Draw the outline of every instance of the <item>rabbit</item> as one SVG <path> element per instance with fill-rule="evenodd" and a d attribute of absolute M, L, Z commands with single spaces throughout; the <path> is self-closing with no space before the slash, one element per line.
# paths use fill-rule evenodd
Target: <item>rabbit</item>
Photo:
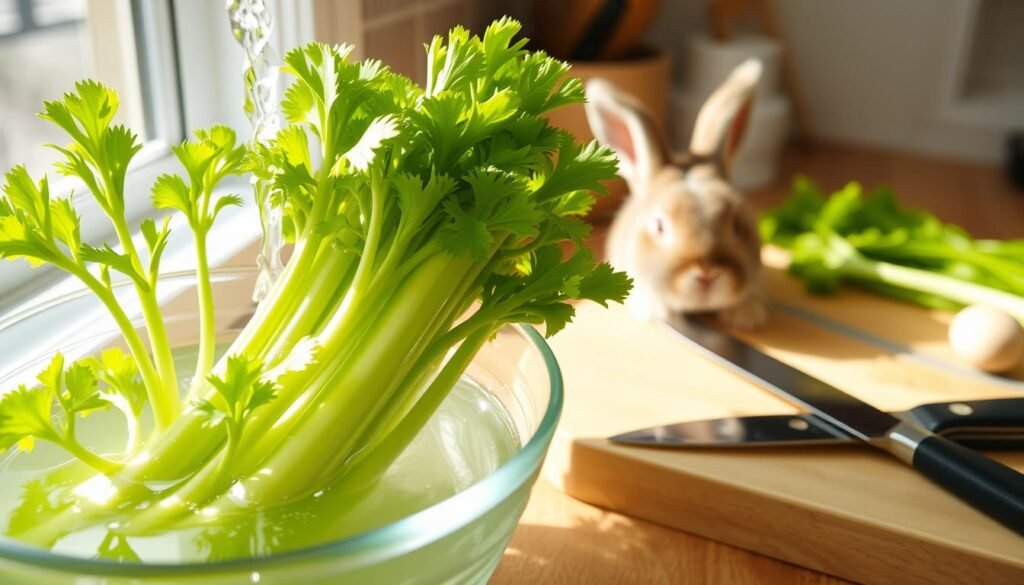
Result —
<path fill-rule="evenodd" d="M 624 178 L 631 193 L 610 226 L 606 248 L 609 263 L 633 277 L 634 289 L 626 303 L 636 318 L 659 321 L 678 313 L 714 313 L 727 328 L 750 329 L 764 325 L 768 315 L 766 304 L 757 290 L 760 273 L 760 241 L 755 216 L 741 194 L 728 181 L 730 167 L 745 130 L 762 67 L 759 61 L 751 58 L 737 67 L 700 109 L 688 153 L 677 158 L 672 155 L 664 137 L 642 105 L 601 78 L 586 83 L 586 115 L 596 139 L 613 150 L 619 158 L 619 174 Z"/>

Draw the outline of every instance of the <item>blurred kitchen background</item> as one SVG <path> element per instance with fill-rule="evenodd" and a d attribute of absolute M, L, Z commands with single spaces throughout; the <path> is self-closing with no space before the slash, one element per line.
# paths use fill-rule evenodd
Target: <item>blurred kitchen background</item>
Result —
<path fill-rule="evenodd" d="M 795 172 L 807 173 L 829 189 L 854 178 L 867 184 L 888 183 L 909 203 L 925 206 L 950 222 L 962 219 L 981 236 L 1010 237 L 1024 235 L 1024 196 L 1020 193 L 1024 139 L 1012 137 L 1024 129 L 1024 0 L 515 0 L 299 0 L 313 22 L 311 34 L 324 41 L 355 43 L 358 55 L 378 58 L 416 79 L 424 78 L 423 45 L 433 35 L 461 23 L 479 31 L 489 20 L 506 13 L 521 20 L 534 44 L 574 63 L 579 74 L 610 77 L 645 102 L 681 149 L 685 146 L 697 107 L 732 66 L 750 54 L 764 59 L 767 69 L 734 178 L 761 207 L 779 201 Z M 146 44 L 139 41 L 146 25 L 132 14 L 142 2 L 126 0 L 0 0 L 0 169 L 22 161 L 38 172 L 53 156 L 36 145 L 60 138 L 52 127 L 34 118 L 43 100 L 58 95 L 83 76 L 96 76 L 121 91 L 125 121 L 156 136 L 160 120 L 146 104 L 159 99 L 159 86 L 145 73 Z M 581 112 L 560 112 L 555 121 L 586 136 Z M 165 3 L 172 18 L 186 12 L 177 1 Z M 133 28 L 135 36 L 110 33 Z M 612 212 L 613 198 L 600 211 Z"/>
<path fill-rule="evenodd" d="M 828 190 L 855 179 L 869 185 L 887 183 L 911 204 L 927 207 L 945 220 L 964 223 L 979 235 L 1016 238 L 1024 234 L 1024 194 L 1020 193 L 1023 141 L 1016 138 L 1014 160 L 1011 154 L 1012 135 L 1024 129 L 1024 3 L 1019 0 L 721 0 L 365 0 L 318 0 L 317 36 L 327 40 L 362 40 L 366 55 L 383 59 L 404 72 L 423 78 L 422 42 L 456 23 L 470 23 L 477 29 L 504 13 L 520 19 L 535 45 L 575 62 L 579 74 L 608 76 L 642 99 L 667 128 L 677 149 L 686 146 L 697 108 L 733 65 L 752 54 L 765 60 L 766 72 L 734 178 L 761 208 L 780 201 L 796 171 L 810 175 Z M 582 114 L 556 113 L 557 121 L 586 135 Z M 1011 165 L 1019 186 L 1011 187 Z"/>

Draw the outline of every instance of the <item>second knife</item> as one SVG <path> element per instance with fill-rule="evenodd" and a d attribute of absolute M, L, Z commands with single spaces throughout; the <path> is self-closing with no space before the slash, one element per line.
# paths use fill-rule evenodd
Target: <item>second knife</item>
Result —
<path fill-rule="evenodd" d="M 640 429 L 611 437 L 612 441 L 623 444 L 672 448 L 757 447 L 817 445 L 858 442 L 853 437 L 812 414 L 802 413 L 790 415 L 773 415 L 733 417 L 689 421 Z M 994 399 L 925 404 L 895 415 L 901 419 L 919 424 L 926 429 L 963 445 L 980 449 L 1024 449 L 1024 398 Z"/>

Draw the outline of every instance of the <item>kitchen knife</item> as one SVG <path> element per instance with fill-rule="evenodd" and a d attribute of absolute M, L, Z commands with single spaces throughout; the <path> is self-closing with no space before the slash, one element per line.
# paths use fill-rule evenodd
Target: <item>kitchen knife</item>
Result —
<path fill-rule="evenodd" d="M 715 360 L 725 367 L 787 401 L 802 407 L 841 431 L 882 450 L 919 471 L 935 483 L 1019 534 L 1024 536 L 1024 475 L 991 459 L 929 431 L 918 424 L 900 419 L 876 408 L 822 381 L 770 357 L 751 346 L 700 321 L 677 315 L 667 321 L 693 348 Z"/>
<path fill-rule="evenodd" d="M 847 443 L 857 443 L 857 439 L 811 414 L 802 413 L 790 415 L 774 415 L 735 417 L 689 421 L 640 429 L 610 437 L 614 443 L 675 448 L 690 448 L 828 445 Z M 1024 449 L 1024 398 L 1003 398 L 997 399 L 949 402 L 920 405 L 906 412 L 894 413 L 900 419 L 916 423 L 934 433 L 939 434 L 962 445 L 978 449 Z"/>

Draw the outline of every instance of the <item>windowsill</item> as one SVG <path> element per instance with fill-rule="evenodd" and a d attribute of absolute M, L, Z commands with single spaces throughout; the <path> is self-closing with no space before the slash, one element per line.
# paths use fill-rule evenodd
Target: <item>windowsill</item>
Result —
<path fill-rule="evenodd" d="M 181 173 L 181 167 L 166 141 L 155 140 L 146 143 L 142 151 L 134 158 L 125 183 L 125 193 L 133 195 L 126 198 L 125 216 L 130 225 L 136 225 L 147 217 L 155 217 L 160 210 L 153 210 L 149 194 L 154 180 L 160 175 L 166 173 Z M 22 302 L 33 298 L 42 292 L 60 284 L 66 275 L 48 266 L 32 268 L 25 262 L 5 262 L 0 262 L 0 314 Z M 114 230 L 98 203 L 79 180 L 70 178 L 61 178 L 57 173 L 49 173 L 51 197 L 72 197 L 73 204 L 80 218 L 82 240 L 91 243 L 110 241 L 115 237 Z M 248 187 L 239 192 L 248 192 Z"/>
<path fill-rule="evenodd" d="M 208 251 L 211 266 L 223 266 L 228 264 L 237 254 L 260 238 L 258 211 L 248 195 L 251 189 L 247 181 L 235 180 L 222 187 L 221 191 L 241 194 L 246 205 L 240 207 L 228 207 L 222 211 L 209 235 L 209 241 L 214 243 Z M 77 280 L 48 266 L 42 266 L 31 270 L 43 273 L 7 293 L 0 294 L 0 316 L 7 315 L 25 305 L 53 298 L 83 288 Z M 129 223 L 136 223 L 147 216 L 158 220 L 164 214 L 172 215 L 170 239 L 161 263 L 161 272 L 174 272 L 194 268 L 192 233 L 181 213 L 150 208 L 146 214 L 134 213 L 135 217 L 129 217 Z M 0 263 L 0 271 L 11 268 L 18 270 L 30 270 L 28 265 L 20 261 Z M 136 231 L 133 241 L 140 250 L 145 250 L 145 242 L 140 233 Z M 112 231 L 108 223 L 106 231 Z M 255 263 L 255 256 L 250 260 Z"/>
<path fill-rule="evenodd" d="M 83 310 L 70 303 L 59 309 L 59 304 L 46 308 L 46 316 L 33 315 L 33 331 L 23 333 L 3 331 L 15 329 L 17 321 L 62 298 L 83 290 L 83 285 L 73 277 L 55 273 L 56 278 L 46 276 L 30 284 L 17 299 L 5 299 L 0 304 L 0 351 L 8 356 L 8 363 L 25 365 L 33 356 L 50 355 L 65 340 L 93 330 L 116 329 L 108 312 L 97 303 L 90 304 L 90 308 Z M 260 233 L 258 212 L 253 202 L 241 207 L 230 207 L 223 210 L 209 235 L 208 257 L 211 267 L 238 266 L 253 266 Z M 191 230 L 182 214 L 175 214 L 171 222 L 172 235 L 161 260 L 161 274 L 188 271 L 195 269 L 195 257 Z M 141 320 L 141 310 L 133 291 L 128 287 L 120 294 L 122 307 L 133 321 Z M 158 288 L 158 298 L 161 304 L 178 297 L 184 288 L 180 285 Z M 248 182 L 238 181 L 229 186 L 233 193 L 249 191 Z M 135 244 L 145 250 L 145 244 L 140 234 L 136 234 Z M 11 372 L 0 372 L 0 379 L 11 382 Z M 15 381 L 30 381 L 31 376 L 22 380 L 19 374 Z"/>

